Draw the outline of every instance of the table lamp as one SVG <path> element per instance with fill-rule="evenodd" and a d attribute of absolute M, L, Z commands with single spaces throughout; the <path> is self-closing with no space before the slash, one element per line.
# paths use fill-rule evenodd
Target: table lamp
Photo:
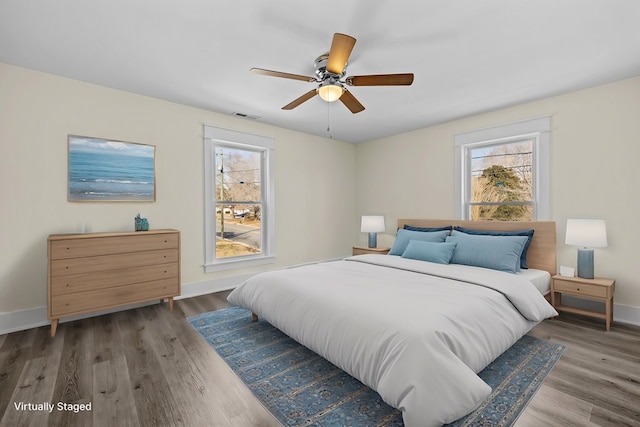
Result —
<path fill-rule="evenodd" d="M 596 219 L 567 219 L 565 244 L 569 245 L 580 246 L 578 250 L 577 265 L 577 273 L 578 277 L 589 279 L 594 278 L 594 252 L 591 248 L 607 246 L 606 225 L 604 220 Z"/>
<path fill-rule="evenodd" d="M 382 216 L 376 216 L 368 215 L 366 216 L 362 216 L 361 227 L 361 232 L 368 232 L 368 248 L 375 248 L 377 245 L 377 232 L 381 232 L 385 230 L 384 217 Z"/>

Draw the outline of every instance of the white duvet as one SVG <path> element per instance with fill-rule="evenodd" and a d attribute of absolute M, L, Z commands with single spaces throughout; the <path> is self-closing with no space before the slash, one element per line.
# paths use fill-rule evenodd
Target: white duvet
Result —
<path fill-rule="evenodd" d="M 384 255 L 360 255 L 343 260 L 261 273 L 249 279 L 229 295 L 228 302 L 250 310 L 305 346 L 311 349 L 378 392 L 386 403 L 401 410 L 406 427 L 439 426 L 464 416 L 487 398 L 492 389 L 475 375 L 543 319 L 558 314 L 530 282 L 513 274 L 467 266 L 437 264 Z"/>

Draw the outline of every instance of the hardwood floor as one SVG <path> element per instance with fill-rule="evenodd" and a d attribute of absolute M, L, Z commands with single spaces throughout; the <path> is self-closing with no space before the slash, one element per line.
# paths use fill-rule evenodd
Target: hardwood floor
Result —
<path fill-rule="evenodd" d="M 530 334 L 567 345 L 566 351 L 516 424 L 517 427 L 542 426 L 640 426 L 640 328 L 633 326 L 614 323 L 609 332 L 604 332 L 604 320 L 596 320 L 578 315 L 562 314 L 558 320 L 547 320 L 532 330 Z"/>
<path fill-rule="evenodd" d="M 226 307 L 226 292 L 176 301 L 173 313 L 164 305 L 155 305 L 62 324 L 54 338 L 49 337 L 49 326 L 0 336 L 0 426 L 274 426 L 280 426 L 277 420 L 262 406 L 215 352 L 189 325 L 184 317 Z M 604 332 L 604 322 L 563 314 L 558 320 L 548 320 L 537 326 L 530 334 L 565 344 L 567 350 L 516 424 L 517 427 L 564 426 L 640 426 L 640 328 L 614 323 L 610 332 Z M 50 413 L 46 410 L 16 409 L 21 405 L 53 404 L 54 408 Z M 57 402 L 75 404 L 60 411 Z"/>

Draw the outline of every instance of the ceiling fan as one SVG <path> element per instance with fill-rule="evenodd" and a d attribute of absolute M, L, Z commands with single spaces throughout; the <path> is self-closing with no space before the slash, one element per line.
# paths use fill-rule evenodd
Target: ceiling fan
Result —
<path fill-rule="evenodd" d="M 289 111 L 317 95 L 327 102 L 333 102 L 339 99 L 353 114 L 363 111 L 365 108 L 344 86 L 375 86 L 398 85 L 411 85 L 414 78 L 413 73 L 351 76 L 345 78 L 347 62 L 356 41 L 354 37 L 336 32 L 333 37 L 331 48 L 329 52 L 318 57 L 314 62 L 316 77 L 312 77 L 257 68 L 249 69 L 252 73 L 276 77 L 319 83 L 318 87 L 313 89 L 281 108 Z"/>

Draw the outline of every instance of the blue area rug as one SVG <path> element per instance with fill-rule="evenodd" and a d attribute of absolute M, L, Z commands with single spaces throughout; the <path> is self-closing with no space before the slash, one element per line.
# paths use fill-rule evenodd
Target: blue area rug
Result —
<path fill-rule="evenodd" d="M 401 412 L 384 403 L 378 394 L 337 367 L 285 335 L 265 321 L 252 322 L 250 311 L 235 307 L 192 316 L 188 320 L 284 426 L 403 426 Z M 467 426 L 510 426 L 526 406 L 564 351 L 564 346 L 526 335 L 478 375 L 493 388 L 492 394 L 477 410 L 449 425 L 458 427 Z"/>

